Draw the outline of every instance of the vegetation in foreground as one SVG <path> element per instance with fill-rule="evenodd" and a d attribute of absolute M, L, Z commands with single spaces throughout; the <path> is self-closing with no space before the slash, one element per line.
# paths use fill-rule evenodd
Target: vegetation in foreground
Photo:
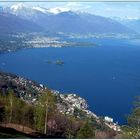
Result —
<path fill-rule="evenodd" d="M 127 138 L 134 139 L 140 139 L 140 97 L 139 95 L 136 99 L 136 101 L 134 103 L 134 107 L 131 114 L 127 116 L 127 120 L 128 124 L 123 126 L 122 127 L 122 138 L 126 138 L 129 139 Z"/>
<path fill-rule="evenodd" d="M 128 124 L 124 126 L 121 126 L 121 132 L 114 131 L 105 125 L 105 122 L 100 119 L 100 122 L 93 118 L 86 117 L 82 112 L 78 116 L 76 115 L 65 114 L 58 110 L 57 104 L 58 98 L 51 90 L 47 89 L 42 90 L 37 83 L 19 78 L 13 75 L 1 73 L 0 82 L 0 138 L 140 138 L 140 97 L 137 98 L 134 108 L 132 112 L 127 118 Z M 25 96 L 19 96 L 19 93 L 22 93 L 26 95 L 34 94 L 37 100 L 33 102 Z"/>
<path fill-rule="evenodd" d="M 16 135 L 13 137 L 20 138 L 33 138 L 31 137 L 38 138 L 101 138 L 114 138 L 117 134 L 112 130 L 102 125 L 97 124 L 96 121 L 85 118 L 81 119 L 82 118 L 77 118 L 73 116 L 69 116 L 61 113 L 57 110 L 56 103 L 56 97 L 48 90 L 42 92 L 36 104 L 33 104 L 27 103 L 19 98 L 15 96 L 14 91 L 10 90 L 7 95 L 1 95 L 0 98 L 0 124 L 1 128 L 5 128 L 5 132 L 0 129 L 0 135 L 3 139 L 5 137 L 9 138 L 13 138 L 12 132 L 11 134 L 7 133 L 6 129 L 12 128 L 16 131 L 17 131 Z"/>

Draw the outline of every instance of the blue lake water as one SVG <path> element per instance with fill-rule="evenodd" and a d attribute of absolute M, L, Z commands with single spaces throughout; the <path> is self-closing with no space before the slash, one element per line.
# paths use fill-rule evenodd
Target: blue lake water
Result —
<path fill-rule="evenodd" d="M 114 118 L 115 121 L 119 121 L 120 125 L 121 124 L 125 123 L 125 116 L 130 112 L 132 108 L 132 104 L 135 96 L 140 95 L 140 47 L 138 44 L 134 45 L 122 42 L 105 40 L 103 45 L 95 47 L 87 47 L 53 48 L 25 49 L 15 52 L 0 55 L 0 68 L 1 70 L 13 73 L 38 81 L 38 82 L 46 85 L 52 89 L 55 89 L 67 93 L 75 93 L 82 97 L 86 99 L 90 107 L 90 109 L 98 115 L 107 115 Z M 47 60 L 55 61 L 59 59 L 62 60 L 66 63 L 62 66 L 54 64 L 49 64 L 44 61 Z"/>

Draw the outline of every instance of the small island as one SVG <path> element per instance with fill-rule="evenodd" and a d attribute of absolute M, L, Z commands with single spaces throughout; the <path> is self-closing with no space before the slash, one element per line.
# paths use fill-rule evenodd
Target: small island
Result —
<path fill-rule="evenodd" d="M 63 65 L 64 63 L 64 61 L 60 60 L 56 60 L 54 63 L 57 65 Z"/>
<path fill-rule="evenodd" d="M 64 65 L 64 61 L 58 59 L 54 61 L 48 60 L 44 60 L 45 63 L 52 64 L 60 65 L 60 66 Z"/>

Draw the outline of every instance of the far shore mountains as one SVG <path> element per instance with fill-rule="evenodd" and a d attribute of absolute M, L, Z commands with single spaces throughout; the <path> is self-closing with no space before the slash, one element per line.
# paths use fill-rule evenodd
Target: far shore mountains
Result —
<path fill-rule="evenodd" d="M 87 13 L 71 11 L 61 11 L 61 9 L 54 9 L 58 11 L 59 12 L 55 13 L 52 12 L 48 9 L 47 9 L 40 7 L 31 7 L 27 4 L 19 3 L 15 5 L 13 5 L 10 7 L 0 7 L 0 20 L 1 18 L 0 26 L 1 34 L 5 32 L 13 32 L 11 33 L 18 32 L 44 32 L 59 33 L 57 32 L 68 33 L 81 34 L 98 33 L 102 34 L 103 33 L 111 33 L 130 34 L 134 34 L 137 32 L 130 28 L 113 19 Z"/>

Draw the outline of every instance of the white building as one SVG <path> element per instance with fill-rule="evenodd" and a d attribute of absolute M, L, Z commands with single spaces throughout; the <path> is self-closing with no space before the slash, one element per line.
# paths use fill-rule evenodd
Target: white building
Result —
<path fill-rule="evenodd" d="M 113 118 L 111 118 L 107 116 L 104 117 L 105 122 L 113 123 Z"/>

